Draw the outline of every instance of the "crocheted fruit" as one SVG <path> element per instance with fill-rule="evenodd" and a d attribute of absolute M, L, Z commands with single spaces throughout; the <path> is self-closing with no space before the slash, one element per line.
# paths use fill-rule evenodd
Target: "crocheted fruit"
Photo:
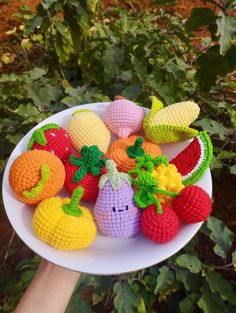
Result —
<path fill-rule="evenodd" d="M 50 152 L 54 154 L 58 157 L 63 161 L 65 161 L 69 157 L 72 152 L 72 145 L 69 136 L 65 130 L 57 124 L 46 124 L 33 132 L 28 144 L 28 150 L 32 150 L 36 149 L 49 151 Z"/>
<path fill-rule="evenodd" d="M 157 243 L 164 243 L 169 241 L 175 237 L 178 232 L 179 228 L 179 220 L 176 214 L 170 206 L 166 204 L 164 204 L 157 209 L 154 204 L 145 209 L 141 217 L 141 229 L 145 237 Z"/>
<path fill-rule="evenodd" d="M 74 112 L 72 117 L 68 125 L 67 130 L 69 134 L 72 141 L 73 146 L 78 150 L 85 146 L 97 145 L 100 150 L 105 153 L 108 149 L 110 141 L 111 135 L 109 130 L 99 116 L 95 113 L 91 111 L 86 109 L 81 109 L 83 110 L 78 110 Z"/>
<path fill-rule="evenodd" d="M 90 147 L 84 146 L 79 153 L 77 152 L 69 157 L 65 164 L 66 177 L 65 182 L 65 187 L 71 194 L 75 188 L 81 185 L 84 189 L 82 200 L 95 201 L 98 195 L 99 190 L 98 186 L 99 180 L 101 175 L 105 173 L 105 167 L 106 159 L 101 151 L 95 145 Z"/>
<path fill-rule="evenodd" d="M 208 218 L 210 214 L 212 209 L 212 205 L 211 200 L 208 194 L 201 188 L 197 186 L 191 185 L 193 186 L 188 186 L 183 189 L 178 197 L 174 199 L 173 204 L 173 208 L 176 213 L 180 219 L 187 223 L 194 223 L 203 221 Z"/>
<path fill-rule="evenodd" d="M 114 142 L 111 146 L 108 153 L 108 157 L 116 162 L 118 170 L 126 173 L 135 167 L 136 163 L 134 162 L 136 157 L 144 155 L 145 152 L 155 157 L 159 156 L 161 154 L 161 150 L 159 146 L 155 144 L 151 143 L 151 142 L 136 135 L 132 135 L 127 138 L 119 139 Z"/>
<path fill-rule="evenodd" d="M 194 138 L 192 142 L 181 152 L 173 159 L 169 162 L 175 165 L 182 176 L 182 181 L 184 185 L 191 185 L 198 181 L 202 177 L 210 163 L 213 155 L 213 149 L 212 144 L 210 138 L 206 132 L 202 130 L 198 136 Z"/>
<path fill-rule="evenodd" d="M 82 196 L 83 191 L 83 187 L 78 187 L 74 192 L 71 198 L 50 198 L 43 201 L 37 207 L 33 217 L 32 227 L 37 237 L 51 246 L 58 249 L 67 250 L 83 249 L 89 246 L 94 240 L 96 236 L 96 226 L 91 212 L 85 207 L 79 206 L 79 202 Z"/>
<path fill-rule="evenodd" d="M 140 210 L 135 206 L 133 198 L 134 196 L 134 192 L 131 186 L 131 179 L 127 174 L 118 172 L 114 161 L 108 160 L 106 165 L 107 173 L 101 176 L 99 184 L 100 191 L 95 205 L 94 212 L 95 219 L 99 230 L 103 233 L 108 236 L 120 238 L 127 238 L 135 236 L 140 231 Z"/>
<path fill-rule="evenodd" d="M 105 111 L 104 121 L 111 131 L 119 137 L 124 138 L 129 136 L 129 135 L 139 131 L 142 127 L 142 123 L 145 115 L 145 112 L 143 108 L 137 105 L 133 102 L 119 96 L 119 99 L 115 100 L 108 105 Z"/>
<path fill-rule="evenodd" d="M 158 144 L 173 143 L 186 140 L 194 137 L 198 135 L 198 131 L 189 127 L 190 124 L 194 122 L 197 118 L 199 114 L 200 110 L 197 104 L 191 101 L 175 103 L 167 107 L 163 108 L 163 103 L 153 96 L 149 98 L 152 102 L 152 107 L 150 113 L 146 115 L 144 119 L 143 126 L 146 137 L 151 141 Z"/>
<path fill-rule="evenodd" d="M 19 156 L 13 163 L 10 169 L 9 174 L 9 181 L 10 185 L 16 196 L 19 200 L 27 204 L 36 204 L 44 199 L 55 196 L 62 188 L 64 183 L 65 177 L 65 170 L 63 164 L 59 158 L 51 153 L 47 151 L 41 150 L 34 150 L 23 153 Z"/>

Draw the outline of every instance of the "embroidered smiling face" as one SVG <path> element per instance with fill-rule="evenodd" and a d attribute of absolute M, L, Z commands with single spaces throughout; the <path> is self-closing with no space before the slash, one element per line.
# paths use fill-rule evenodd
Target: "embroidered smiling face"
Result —
<path fill-rule="evenodd" d="M 100 191 L 96 203 L 95 207 L 94 212 L 95 219 L 99 230 L 107 236 L 111 237 L 122 238 L 127 238 L 135 236 L 139 232 L 140 228 L 140 216 L 141 212 L 135 205 L 133 198 L 134 198 L 134 192 L 125 174 L 121 173 L 113 173 L 114 176 L 109 177 L 119 177 L 116 181 L 117 185 L 115 187 L 114 180 L 112 184 L 110 180 L 107 176 L 109 176 L 109 163 L 114 161 L 107 161 L 107 167 L 108 173 L 102 176 L 105 180 L 102 185 L 100 180 Z"/>

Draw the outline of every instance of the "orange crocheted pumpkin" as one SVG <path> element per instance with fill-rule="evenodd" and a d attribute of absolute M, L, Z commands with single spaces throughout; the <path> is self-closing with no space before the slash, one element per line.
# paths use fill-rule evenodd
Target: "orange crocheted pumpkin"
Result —
<path fill-rule="evenodd" d="M 24 203 L 29 204 L 36 204 L 43 200 L 47 198 L 54 197 L 62 188 L 64 183 L 65 177 L 65 170 L 63 164 L 59 158 L 51 153 L 47 151 L 41 150 L 34 150 L 23 153 L 17 158 L 13 163 L 10 169 L 9 174 L 9 183 L 17 198 Z"/>
<path fill-rule="evenodd" d="M 108 158 L 113 160 L 116 162 L 118 170 L 122 172 L 126 172 L 126 173 L 132 169 L 136 166 L 135 158 L 139 156 L 143 156 L 145 153 L 155 157 L 159 156 L 161 154 L 161 150 L 159 146 L 147 140 L 142 137 L 138 137 L 137 135 L 133 135 L 126 138 L 122 138 L 115 141 L 111 146 L 108 152 Z"/>

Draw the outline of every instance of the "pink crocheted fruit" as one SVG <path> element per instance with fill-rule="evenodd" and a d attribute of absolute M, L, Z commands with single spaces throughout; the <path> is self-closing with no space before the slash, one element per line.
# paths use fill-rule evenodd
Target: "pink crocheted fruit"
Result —
<path fill-rule="evenodd" d="M 126 99 L 119 99 L 115 100 L 108 105 L 105 112 L 104 120 L 109 129 L 120 138 L 128 137 L 129 135 L 141 130 L 143 121 L 145 114 L 144 109 L 133 102 Z"/>
<path fill-rule="evenodd" d="M 41 150 L 45 150 L 54 154 L 58 157 L 63 161 L 65 161 L 69 157 L 72 152 L 72 146 L 70 138 L 67 132 L 61 127 L 57 124 L 46 124 L 33 132 L 28 144 L 28 150 L 35 150 L 33 149 Z"/>
<path fill-rule="evenodd" d="M 180 219 L 187 223 L 193 223 L 200 222 L 208 218 L 210 214 L 212 209 L 212 205 L 211 200 L 208 194 L 200 187 L 192 185 L 193 186 L 188 186 L 183 189 L 178 197 L 174 199 L 173 208 L 176 213 Z"/>
<path fill-rule="evenodd" d="M 114 161 L 108 160 L 106 164 L 107 173 L 101 176 L 99 184 L 99 194 L 95 205 L 94 212 L 95 220 L 98 228 L 105 236 L 120 238 L 127 238 L 135 236 L 140 230 L 140 209 L 134 204 L 134 192 L 131 183 L 131 179 L 128 174 L 118 172 Z"/>
<path fill-rule="evenodd" d="M 99 189 L 98 185 L 99 183 L 100 176 L 106 172 L 105 165 L 107 159 L 106 159 L 101 151 L 95 145 L 90 147 L 84 146 L 81 151 L 71 155 L 65 164 L 66 177 L 65 182 L 65 186 L 67 190 L 71 193 L 73 193 L 74 189 L 81 185 L 85 189 L 81 200 L 95 201 L 98 195 Z"/>
<path fill-rule="evenodd" d="M 152 204 L 143 211 L 141 218 L 141 228 L 144 236 L 153 241 L 157 243 L 164 243 L 169 241 L 174 238 L 177 233 L 179 229 L 179 220 L 176 214 L 170 206 L 166 204 L 162 204 L 161 209 L 162 213 L 157 209 L 155 204 Z"/>

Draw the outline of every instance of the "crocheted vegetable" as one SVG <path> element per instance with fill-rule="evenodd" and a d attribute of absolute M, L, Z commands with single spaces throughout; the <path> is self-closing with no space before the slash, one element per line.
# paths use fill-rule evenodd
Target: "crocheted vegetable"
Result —
<path fill-rule="evenodd" d="M 86 207 L 78 206 L 83 193 L 83 187 L 78 187 L 74 192 L 71 198 L 50 198 L 43 201 L 37 207 L 33 217 L 32 227 L 37 237 L 51 246 L 58 249 L 67 250 L 83 249 L 88 247 L 94 240 L 96 236 L 96 226 L 91 212 Z"/>
<path fill-rule="evenodd" d="M 76 187 L 81 186 L 84 188 L 84 193 L 82 199 L 83 200 L 95 201 L 98 195 L 99 190 L 98 186 L 99 180 L 101 175 L 105 173 L 105 167 L 106 159 L 101 151 L 95 145 L 89 147 L 85 146 L 81 149 L 80 153 L 77 152 L 69 157 L 65 164 L 66 177 L 65 182 L 65 187 L 71 194 Z"/>
<path fill-rule="evenodd" d="M 49 151 L 50 152 L 54 154 L 58 157 L 63 161 L 65 161 L 69 157 L 72 152 L 72 145 L 69 136 L 65 130 L 57 124 L 46 124 L 33 132 L 28 144 L 28 150 L 32 150 L 36 149 Z"/>
<path fill-rule="evenodd" d="M 124 98 L 119 98 L 108 105 L 105 111 L 104 121 L 111 131 L 119 137 L 122 138 L 128 137 L 129 135 L 139 131 L 142 127 L 142 123 L 145 115 L 144 109 L 133 102 L 128 100 Z"/>
<path fill-rule="evenodd" d="M 107 236 L 121 238 L 127 238 L 135 236 L 140 231 L 140 210 L 135 206 L 133 198 L 134 192 L 131 186 L 131 179 L 127 174 L 118 172 L 114 161 L 108 160 L 106 165 L 107 173 L 101 176 L 99 184 L 100 191 L 94 209 L 94 214 L 98 229 Z"/>
<path fill-rule="evenodd" d="M 179 217 L 182 220 L 186 223 L 194 223 L 203 221 L 208 218 L 210 214 L 212 209 L 212 205 L 211 200 L 208 194 L 201 188 L 193 185 L 194 186 L 188 186 L 183 189 L 178 197 L 174 199 L 173 204 L 173 208 L 176 213 Z"/>
<path fill-rule="evenodd" d="M 157 243 L 164 243 L 169 241 L 175 237 L 178 232 L 179 228 L 179 220 L 176 214 L 170 206 L 166 204 L 160 205 L 161 212 L 158 213 L 155 205 L 153 204 L 146 208 L 142 214 L 141 219 L 141 229 L 145 237 Z"/>
<path fill-rule="evenodd" d="M 27 204 L 36 204 L 44 199 L 55 196 L 62 188 L 64 183 L 65 177 L 65 170 L 63 164 L 59 158 L 51 153 L 47 151 L 39 150 L 34 150 L 23 153 L 17 158 L 13 163 L 10 169 L 9 174 L 9 181 L 10 185 L 16 196 L 19 200 Z"/>
<path fill-rule="evenodd" d="M 100 150 L 105 153 L 108 149 L 110 142 L 111 135 L 109 130 L 104 123 L 100 117 L 95 113 L 86 109 L 78 110 L 74 112 L 72 117 L 68 125 L 67 130 L 72 141 L 72 143 L 75 149 L 80 150 L 84 146 L 97 145 Z"/>
<path fill-rule="evenodd" d="M 156 203 L 157 199 L 162 203 L 166 203 L 171 204 L 174 196 L 175 197 L 178 195 L 180 190 L 184 187 L 181 182 L 181 176 L 174 165 L 168 164 L 167 158 L 163 155 L 156 158 L 154 158 L 149 155 L 145 155 L 136 159 L 137 164 L 135 169 L 130 171 L 129 173 L 132 177 L 132 184 L 138 188 L 138 190 L 135 194 L 135 200 L 138 206 L 144 208 L 152 204 L 152 203 Z"/>
<path fill-rule="evenodd" d="M 126 173 L 132 169 L 136 166 L 135 159 L 137 157 L 144 155 L 145 152 L 155 157 L 159 156 L 161 153 L 160 147 L 158 145 L 154 144 L 147 140 L 137 136 L 138 135 L 132 135 L 127 138 L 119 139 L 114 142 L 111 146 L 108 153 L 108 157 L 116 162 L 118 170 Z"/>
<path fill-rule="evenodd" d="M 182 176 L 182 181 L 184 185 L 191 185 L 198 181 L 202 177 L 210 163 L 213 155 L 213 149 L 212 144 L 210 138 L 206 132 L 202 130 L 198 136 L 194 138 L 192 142 L 181 152 L 173 159 L 169 162 L 175 165 Z"/>
<path fill-rule="evenodd" d="M 158 144 L 173 143 L 186 140 L 194 137 L 198 135 L 198 131 L 189 127 L 190 124 L 194 122 L 197 118 L 199 114 L 200 110 L 197 104 L 191 101 L 175 103 L 167 107 L 163 108 L 163 103 L 153 96 L 149 98 L 152 102 L 152 107 L 150 113 L 146 115 L 144 119 L 143 126 L 146 137 L 151 141 Z"/>

